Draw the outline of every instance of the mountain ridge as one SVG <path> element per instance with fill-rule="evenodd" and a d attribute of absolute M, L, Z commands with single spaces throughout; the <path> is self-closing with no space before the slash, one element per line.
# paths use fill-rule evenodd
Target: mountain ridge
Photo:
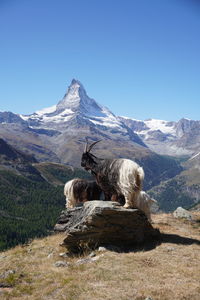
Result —
<path fill-rule="evenodd" d="M 177 156 L 190 156 L 196 154 L 200 146 L 200 121 L 196 121 L 183 118 L 177 122 L 173 121 L 169 121 L 154 119 L 150 119 L 143 121 L 129 118 L 125 117 L 117 117 L 122 121 L 134 131 L 152 151 L 154 151 L 159 154 Z"/>
<path fill-rule="evenodd" d="M 14 135 L 12 129 L 17 128 L 19 138 L 25 140 L 22 144 L 25 150 L 29 151 L 32 146 L 33 151 L 32 152 L 36 154 L 36 158 L 40 160 L 40 152 L 46 153 L 45 159 L 48 160 L 48 155 L 50 160 L 59 162 L 69 163 L 64 157 L 60 155 L 65 147 L 65 139 L 70 144 L 71 140 L 76 138 L 75 136 L 85 141 L 85 136 L 90 136 L 92 139 L 100 137 L 109 140 L 115 140 L 115 144 L 120 140 L 133 144 L 134 148 L 142 147 L 147 148 L 139 136 L 132 131 L 123 122 L 119 121 L 115 115 L 108 109 L 100 105 L 94 100 L 88 97 L 86 92 L 81 83 L 77 80 L 73 80 L 62 100 L 58 102 L 58 104 L 34 113 L 30 115 L 18 115 L 19 121 L 18 123 L 13 117 L 10 123 L 7 122 L 4 115 L 0 113 L 1 123 L 0 133 L 4 139 L 8 141 L 15 146 L 18 146 L 18 141 Z M 40 149 L 35 150 L 35 145 L 38 145 Z M 74 164 L 76 159 L 74 158 L 71 163 Z M 8 134 L 10 129 L 11 135 Z M 35 144 L 31 144 L 33 140 Z M 44 157 L 41 158 L 43 161 Z"/>
<path fill-rule="evenodd" d="M 133 120 L 129 118 L 115 116 L 109 109 L 99 104 L 93 99 L 88 96 L 86 91 L 80 81 L 73 79 L 64 96 L 56 105 L 36 112 L 30 115 L 18 115 L 15 117 L 13 113 L 0 113 L 0 135 L 12 145 L 21 150 L 34 155 L 39 162 L 53 162 L 80 167 L 80 160 L 84 147 L 86 137 L 93 141 L 101 139 L 102 141 L 94 151 L 98 151 L 97 156 L 104 158 L 125 157 L 136 161 L 144 167 L 146 175 L 146 180 L 145 187 L 149 188 L 153 185 L 159 184 L 159 182 L 177 175 L 183 169 L 178 162 L 168 157 L 159 154 L 169 155 L 174 153 L 171 149 L 177 152 L 178 148 L 178 154 L 190 156 L 196 154 L 196 151 L 187 147 L 182 151 L 183 146 L 189 142 L 185 139 L 185 135 L 191 136 L 190 132 L 196 125 L 197 129 L 200 121 L 194 121 L 182 119 L 178 123 L 152 119 L 144 121 Z M 177 144 L 177 136 L 181 144 L 179 148 Z"/>
<path fill-rule="evenodd" d="M 168 142 L 178 142 L 169 140 L 175 131 L 176 125 L 183 147 L 191 136 L 191 130 L 196 131 L 192 141 L 198 141 L 198 122 L 190 122 L 182 120 L 178 125 L 174 122 L 148 120 L 144 122 L 125 118 L 115 116 L 110 110 L 100 105 L 93 99 L 88 96 L 82 85 L 78 81 L 73 80 L 62 100 L 56 105 L 36 112 L 30 115 L 16 115 L 11 112 L 0 112 L 0 180 L 1 198 L 4 216 L 8 215 L 13 217 L 22 218 L 25 210 L 34 215 L 34 220 L 30 219 L 30 227 L 25 229 L 21 238 L 14 230 L 20 231 L 27 226 L 21 218 L 17 220 L 19 228 L 16 229 L 16 219 L 0 220 L 0 225 L 4 233 L 7 225 L 17 241 L 24 241 L 27 236 L 31 237 L 37 234 L 45 234 L 50 227 L 49 217 L 51 221 L 56 217 L 56 213 L 64 204 L 62 184 L 75 176 L 89 178 L 80 168 L 81 156 L 84 149 L 86 136 L 92 142 L 98 140 L 103 140 L 92 150 L 95 155 L 102 158 L 115 158 L 122 157 L 134 160 L 144 168 L 145 178 L 143 189 L 152 193 L 162 206 L 164 210 L 170 211 L 175 205 L 191 205 L 196 204 L 200 196 L 200 183 L 199 151 L 188 149 L 192 154 L 187 154 L 189 159 L 184 158 L 173 158 L 161 155 L 153 151 L 153 146 L 169 147 Z M 11 242 L 10 231 L 2 236 L 2 248 L 6 247 L 7 241 Z M 43 218 L 42 214 L 49 208 L 48 215 Z M 75 96 L 75 102 L 66 104 L 69 99 L 73 102 Z M 146 138 L 146 132 L 151 134 Z M 92 102 L 92 107 L 87 105 Z M 1 154 L 1 142 L 3 146 Z M 82 110 L 85 102 L 85 109 Z"/>
<path fill-rule="evenodd" d="M 113 140 L 117 135 L 121 135 L 116 140 L 122 140 L 126 135 L 128 140 L 137 144 L 147 147 L 151 150 L 161 155 L 182 156 L 191 156 L 196 154 L 200 146 L 200 121 L 183 118 L 176 122 L 156 119 L 141 120 L 133 119 L 128 117 L 116 116 L 107 108 L 99 104 L 93 99 L 89 97 L 83 85 L 79 80 L 73 79 L 64 96 L 56 105 L 37 111 L 29 115 L 15 114 L 11 112 L 0 112 L 0 124 L 5 127 L 9 125 L 22 127 L 21 131 L 31 132 L 36 134 L 48 137 L 53 136 L 57 137 L 56 142 L 60 142 L 59 137 L 68 130 L 77 128 L 80 130 L 87 126 L 89 131 L 97 132 L 104 137 L 109 139 L 109 134 Z M 38 145 L 45 148 L 41 137 Z M 48 145 L 48 148 L 54 148 L 53 145 Z M 5 133 L 2 137 L 6 139 Z M 53 156 L 58 156 L 55 152 Z M 10 140 L 12 144 L 12 137 Z M 9 141 L 9 136 L 7 140 Z"/>

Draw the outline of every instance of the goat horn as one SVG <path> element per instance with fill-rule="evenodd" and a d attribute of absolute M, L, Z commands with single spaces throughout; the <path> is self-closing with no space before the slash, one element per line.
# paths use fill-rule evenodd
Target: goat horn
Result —
<path fill-rule="evenodd" d="M 96 144 L 102 140 L 97 140 L 99 141 L 94 142 L 88 147 L 87 152 L 90 152 L 91 150 L 94 146 Z"/>
<path fill-rule="evenodd" d="M 86 139 L 86 144 L 84 149 L 84 153 L 88 152 L 88 140 L 86 136 L 85 141 Z"/>

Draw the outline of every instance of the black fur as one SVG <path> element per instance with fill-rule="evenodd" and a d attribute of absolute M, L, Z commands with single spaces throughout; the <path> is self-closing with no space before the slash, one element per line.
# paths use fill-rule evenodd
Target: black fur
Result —
<path fill-rule="evenodd" d="M 75 199 L 77 199 L 78 202 L 82 202 L 86 199 L 89 201 L 93 200 L 97 199 L 96 200 L 100 199 L 102 191 L 95 181 L 87 181 L 83 179 L 76 179 L 73 185 L 73 191 Z"/>
<path fill-rule="evenodd" d="M 90 153 L 92 148 L 98 141 L 93 143 L 89 146 L 87 141 L 84 153 L 82 154 L 81 165 L 86 170 L 91 172 L 95 177 L 97 183 L 103 191 L 105 195 L 105 200 L 109 200 L 116 201 L 120 202 L 121 204 L 125 202 L 125 206 L 128 207 L 132 206 L 133 198 L 138 196 L 137 195 L 141 189 L 142 179 L 141 179 L 143 175 L 141 175 L 143 171 L 141 167 L 134 162 L 130 160 L 126 159 L 101 159 Z M 130 176 L 134 176 L 129 182 L 129 172 L 132 172 Z M 124 185 L 129 187 L 124 191 Z"/>
<path fill-rule="evenodd" d="M 90 170 L 92 174 L 96 177 L 97 184 L 100 186 L 103 191 L 105 195 L 105 200 L 111 200 L 112 195 L 117 195 L 115 196 L 120 197 L 120 192 L 117 188 L 117 183 L 119 180 L 119 173 L 118 171 L 121 165 L 122 161 L 117 159 L 113 160 L 114 159 L 102 159 L 98 158 L 92 154 L 87 152 L 82 154 L 81 166 L 85 168 L 86 171 Z M 112 164 L 112 169 L 111 167 Z"/>

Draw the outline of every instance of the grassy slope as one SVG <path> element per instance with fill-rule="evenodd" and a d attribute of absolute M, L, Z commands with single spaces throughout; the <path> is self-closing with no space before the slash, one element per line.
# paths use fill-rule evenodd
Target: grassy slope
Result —
<path fill-rule="evenodd" d="M 0 279 L 0 282 L 6 283 L 11 286 L 7 288 L 0 288 L 0 299 L 33 300 L 45 299 L 66 300 L 116 300 L 114 299 L 127 300 L 133 299 L 142 300 L 149 296 L 156 300 L 178 300 L 182 299 L 187 300 L 198 300 L 200 291 L 199 282 L 199 262 L 200 256 L 199 245 L 196 243 L 199 238 L 199 222 L 191 223 L 187 221 L 174 219 L 171 215 L 162 214 L 160 215 L 153 215 L 154 226 L 159 228 L 163 235 L 163 243 L 148 251 L 138 251 L 127 253 L 117 253 L 109 251 L 105 251 L 102 256 L 95 262 L 78 265 L 76 263 L 79 257 L 67 258 L 60 258 L 59 253 L 65 250 L 59 246 L 63 239 L 63 234 L 55 235 L 41 239 L 34 240 L 25 246 L 18 246 L 5 252 L 0 253 L 0 275 L 5 273 L 8 270 L 15 270 L 14 274 L 9 275 L 7 279 Z M 55 262 L 59 260 L 71 263 L 69 267 L 59 268 L 54 266 Z M 200 213 L 196 213 L 196 218 L 200 221 Z M 96 251 L 97 256 L 102 254 Z"/>

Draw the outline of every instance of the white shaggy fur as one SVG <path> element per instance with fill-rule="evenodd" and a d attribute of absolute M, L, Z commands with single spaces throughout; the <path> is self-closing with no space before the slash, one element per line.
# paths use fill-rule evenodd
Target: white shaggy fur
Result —
<path fill-rule="evenodd" d="M 133 161 L 128 159 L 123 159 L 123 161 L 118 171 L 119 171 L 119 180 L 118 185 L 120 189 L 120 194 L 124 195 L 126 203 L 124 207 L 130 207 L 134 206 L 137 195 L 139 192 L 139 190 L 137 190 L 137 176 L 141 183 L 143 181 L 144 177 L 144 173 L 143 168 Z"/>
<path fill-rule="evenodd" d="M 73 179 L 69 181 L 65 184 L 64 189 L 64 194 L 66 197 L 66 208 L 71 208 L 75 207 L 76 203 L 76 199 L 74 198 L 73 189 L 73 185 L 74 179 Z"/>
<path fill-rule="evenodd" d="M 66 208 L 72 208 L 78 205 L 82 204 L 87 201 L 97 200 L 98 199 L 100 200 L 102 196 L 102 191 L 95 181 L 87 180 L 79 178 L 74 178 L 66 183 L 64 187 L 64 194 L 66 197 Z"/>
<path fill-rule="evenodd" d="M 150 208 L 152 204 L 157 203 L 157 201 L 149 196 L 146 192 L 142 191 L 141 190 L 135 202 L 136 207 L 143 211 L 146 215 L 149 221 L 151 221 L 151 217 Z"/>
<path fill-rule="evenodd" d="M 95 176 L 97 184 L 98 184 L 104 193 L 106 200 L 112 199 L 118 199 L 123 196 L 125 199 L 125 208 L 131 208 L 135 206 L 135 200 L 142 189 L 142 182 L 144 178 L 144 172 L 142 167 L 141 167 L 135 162 L 131 160 L 122 158 L 116 159 L 105 159 L 99 158 L 94 155 L 90 153 L 92 149 L 99 141 L 95 141 L 90 145 L 86 144 L 85 149 L 82 155 L 81 166 L 85 168 L 85 170 L 89 171 Z"/>

